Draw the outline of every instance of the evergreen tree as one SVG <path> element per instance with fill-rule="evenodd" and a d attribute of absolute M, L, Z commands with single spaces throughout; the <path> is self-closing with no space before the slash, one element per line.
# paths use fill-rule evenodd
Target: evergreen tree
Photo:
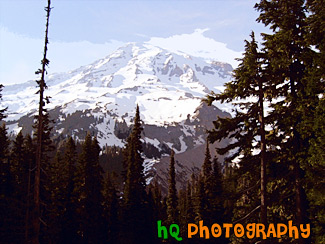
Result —
<path fill-rule="evenodd" d="M 154 233 L 152 229 L 152 216 L 150 216 L 151 209 L 150 211 L 148 204 L 148 197 L 146 191 L 146 186 L 143 171 L 144 170 L 143 165 L 141 138 L 141 134 L 142 130 L 140 118 L 139 106 L 137 106 L 132 131 L 126 142 L 124 157 L 126 168 L 126 177 L 124 187 L 124 193 L 123 198 L 124 202 L 123 211 L 123 224 L 124 222 L 123 231 L 124 234 L 122 243 L 152 243 Z"/>
<path fill-rule="evenodd" d="M 28 184 L 29 166 L 29 162 L 28 155 L 24 147 L 24 138 L 21 131 L 20 131 L 13 142 L 10 158 L 10 170 L 12 177 L 12 198 L 11 207 L 13 210 L 13 219 L 15 223 L 15 232 L 12 229 L 13 237 L 12 241 L 19 242 L 25 242 L 25 226 L 26 222 L 25 217 L 27 207 L 26 203 L 28 202 Z"/>
<path fill-rule="evenodd" d="M 224 154 L 233 151 L 227 159 L 229 163 L 235 159 L 239 160 L 240 168 L 242 172 L 243 181 L 249 180 L 248 185 L 259 180 L 250 177 L 256 175 L 259 164 L 260 172 L 260 218 L 262 223 L 267 226 L 266 185 L 266 138 L 264 108 L 264 102 L 267 97 L 270 86 L 267 74 L 263 69 L 263 53 L 258 52 L 257 44 L 255 40 L 254 33 L 252 33 L 250 42 L 246 41 L 244 57 L 240 60 L 241 62 L 238 67 L 234 72 L 234 80 L 227 83 L 225 91 L 221 94 L 211 96 L 207 97 L 210 104 L 215 100 L 230 102 L 237 106 L 234 118 L 220 118 L 214 123 L 215 129 L 209 132 L 209 138 L 211 142 L 228 137 L 233 139 L 231 143 L 224 148 L 218 148 L 218 154 Z M 249 178 L 243 179 L 249 173 Z M 255 209 L 255 206 L 250 207 Z"/>
<path fill-rule="evenodd" d="M 215 214 L 213 210 L 212 209 L 212 205 L 215 200 L 216 200 L 214 196 L 213 191 L 219 188 L 214 189 L 215 186 L 216 187 L 222 187 L 220 186 L 216 186 L 213 184 L 214 182 L 212 165 L 210 152 L 209 147 L 209 142 L 207 142 L 206 145 L 205 158 L 202 167 L 202 171 L 203 183 L 204 193 L 202 197 L 202 202 L 203 207 L 202 212 L 204 221 L 205 220 L 206 225 L 211 225 L 214 223 L 215 219 Z"/>
<path fill-rule="evenodd" d="M 193 223 L 195 218 L 194 202 L 193 195 L 193 188 L 190 182 L 188 182 L 186 190 L 186 207 L 187 205 L 186 212 L 186 223 Z"/>
<path fill-rule="evenodd" d="M 188 223 L 186 222 L 187 210 L 187 194 L 186 187 L 184 190 L 184 188 L 179 190 L 178 199 L 178 203 L 179 217 L 177 222 L 176 222 L 180 227 L 180 236 L 186 236 L 187 231 L 186 228 L 186 227 Z"/>
<path fill-rule="evenodd" d="M 153 202 L 153 219 L 158 220 L 166 220 L 166 211 L 164 211 L 163 200 L 163 199 L 160 187 L 157 180 L 155 180 L 155 181 L 152 185 L 152 182 L 149 186 L 149 192 L 151 193 L 151 197 Z"/>
<path fill-rule="evenodd" d="M 209 207 L 208 211 L 208 215 L 210 215 L 210 223 L 215 223 L 216 219 L 220 223 L 230 223 L 232 218 L 233 206 L 230 204 L 233 203 L 234 189 L 233 191 L 231 182 L 226 182 L 221 171 L 221 167 L 219 161 L 215 157 L 212 162 L 212 177 L 210 185 L 210 189 L 208 193 Z M 228 239 L 223 236 L 222 235 L 218 241 L 219 244 L 229 243 L 229 239 Z"/>
<path fill-rule="evenodd" d="M 309 215 L 313 225 L 312 233 L 314 233 L 312 236 L 314 243 L 325 243 L 325 212 L 323 207 L 325 204 L 325 200 L 323 196 L 325 195 L 325 183 L 323 173 L 325 170 L 325 143 L 324 141 L 325 131 L 324 127 L 325 123 L 324 115 L 325 101 L 324 97 L 325 59 L 325 35 L 324 31 L 325 27 L 325 5 L 324 1 L 319 1 L 307 0 L 307 6 L 309 13 L 307 19 L 308 39 L 310 43 L 317 51 L 313 53 L 313 63 L 312 70 L 308 75 L 308 93 L 317 94 L 321 94 L 320 96 L 316 96 L 313 103 L 305 100 L 303 106 L 307 105 L 311 114 L 306 114 L 304 117 L 305 124 L 302 129 L 309 128 L 309 131 L 304 131 L 304 137 L 310 138 L 309 142 L 310 144 L 309 150 L 308 167 L 304 167 L 307 176 L 306 183 L 308 191 L 307 194 L 310 205 Z"/>
<path fill-rule="evenodd" d="M 146 196 L 145 187 L 145 181 L 143 173 L 143 162 L 142 153 L 141 134 L 142 130 L 140 118 L 139 108 L 137 105 L 136 111 L 136 115 L 135 115 L 133 128 L 131 134 L 128 138 L 125 148 L 125 158 L 127 170 L 126 175 L 126 180 L 124 190 L 125 200 L 126 206 L 131 202 L 141 205 L 145 200 L 145 194 Z"/>
<path fill-rule="evenodd" d="M 106 222 L 107 239 L 107 243 L 117 244 L 120 243 L 119 240 L 120 221 L 119 210 L 119 203 L 116 189 L 115 188 L 114 184 L 111 180 L 111 176 L 110 176 L 109 172 L 107 172 L 105 181 L 104 186 L 104 190 L 103 194 L 104 198 L 104 214 Z"/>
<path fill-rule="evenodd" d="M 178 200 L 176 186 L 175 164 L 174 154 L 175 156 L 175 154 L 173 150 L 171 152 L 169 170 L 168 188 L 167 203 L 167 220 L 169 224 L 177 223 L 178 217 Z"/>
<path fill-rule="evenodd" d="M 41 240 L 45 242 L 49 242 L 58 243 L 60 239 L 60 235 L 62 230 L 61 221 L 65 206 L 64 202 L 65 200 L 64 192 L 65 188 L 63 179 L 64 177 L 64 172 L 62 171 L 63 159 L 62 153 L 58 151 L 55 156 L 53 161 L 47 168 L 46 172 L 48 176 L 46 180 L 45 189 L 47 194 L 46 195 L 47 210 L 43 216 L 43 221 L 45 221 L 47 228 L 42 228 Z M 43 201 L 45 200 L 43 195 Z"/>
<path fill-rule="evenodd" d="M 76 203 L 77 201 L 75 191 L 74 193 L 75 183 L 75 178 L 77 159 L 77 154 L 75 141 L 70 136 L 65 145 L 65 149 L 63 159 L 63 168 L 62 172 L 64 176 L 63 183 L 64 195 L 64 211 L 61 224 L 62 225 L 62 229 L 60 237 L 60 243 L 75 243 L 78 241 L 77 230 L 77 218 L 76 208 L 77 210 Z"/>
<path fill-rule="evenodd" d="M 76 201 L 73 190 L 74 190 L 74 176 L 76 168 L 76 147 L 73 140 L 70 136 L 64 144 L 64 150 L 58 150 L 54 159 L 47 171 L 48 177 L 47 190 L 50 194 L 47 209 L 48 209 L 47 224 L 47 230 L 49 237 L 48 237 L 52 242 L 59 243 L 74 243 L 78 242 L 77 233 L 77 220 L 75 203 Z"/>
<path fill-rule="evenodd" d="M 10 170 L 9 147 L 10 142 L 7 135 L 7 130 L 5 124 L 0 125 L 0 186 L 0 214 L 2 223 L 0 227 L 0 239 L 4 242 L 10 243 L 11 239 L 13 236 L 12 230 L 13 226 L 13 220 L 12 218 L 13 214 L 12 203 L 13 195 L 12 197 L 13 189 L 13 182 L 12 175 Z"/>
<path fill-rule="evenodd" d="M 313 128 L 315 135 L 310 141 L 309 156 L 308 161 L 310 165 L 310 168 L 306 168 L 306 183 L 308 191 L 307 194 L 310 205 L 309 214 L 310 212 L 310 218 L 313 224 L 312 227 L 313 227 L 312 231 L 313 235 L 314 243 L 325 243 L 325 209 L 321 206 L 325 206 L 325 182 L 324 178 L 325 166 L 325 154 L 324 150 L 325 146 L 325 115 L 325 100 L 322 99 L 318 102 L 320 103 L 315 112 Z"/>
<path fill-rule="evenodd" d="M 273 30 L 273 34 L 263 36 L 265 40 L 263 44 L 267 53 L 268 67 L 272 72 L 274 85 L 276 89 L 274 94 L 277 98 L 281 97 L 282 99 L 274 104 L 271 116 L 276 122 L 274 128 L 274 136 L 280 141 L 276 146 L 282 149 L 277 153 L 278 159 L 287 164 L 294 177 L 295 212 L 293 214 L 297 224 L 300 224 L 309 222 L 307 214 L 308 204 L 306 198 L 305 174 L 312 169 L 307 162 L 308 154 L 310 143 L 314 133 L 309 118 L 313 118 L 319 102 L 320 94 L 325 92 L 320 75 L 325 73 L 321 71 L 322 64 L 317 64 L 322 55 L 312 50 L 310 40 L 313 40 L 312 44 L 317 44 L 317 40 L 321 40 L 323 34 L 315 29 L 313 25 L 308 28 L 308 19 L 306 15 L 307 8 L 306 1 L 301 0 L 299 1 L 279 1 L 270 3 L 267 1 L 262 1 L 255 6 L 261 13 L 258 20 L 268 26 Z M 316 6 L 318 1 L 309 1 L 311 9 Z M 307 243 L 310 241 L 300 238 L 298 243 Z M 309 29 L 315 32 L 310 39 Z M 324 17 L 314 19 L 310 17 L 311 22 L 319 20 Z M 291 14 L 283 15 L 284 11 Z M 324 7 L 320 7 L 320 13 Z M 317 46 L 321 48 L 322 44 Z"/>
<path fill-rule="evenodd" d="M 208 226 L 212 225 L 217 220 L 219 222 L 223 222 L 225 218 L 224 217 L 225 212 L 224 205 L 225 195 L 224 197 L 223 182 L 223 178 L 218 160 L 215 157 L 212 162 L 209 148 L 209 144 L 207 141 L 205 156 L 205 158 L 202 169 L 203 174 L 202 175 L 202 180 L 203 186 L 201 186 L 204 194 L 201 194 L 202 200 L 201 199 L 202 211 L 201 209 L 203 219 Z"/>
<path fill-rule="evenodd" d="M 34 172 L 32 170 L 35 166 L 35 145 L 33 144 L 33 140 L 31 136 L 29 134 L 25 136 L 24 143 L 23 149 L 24 148 L 25 165 L 26 165 L 28 169 L 27 178 L 27 184 L 26 186 L 27 190 L 26 194 L 25 225 L 25 242 L 28 243 L 30 239 L 31 229 L 31 213 L 32 209 L 31 204 L 33 196 L 32 189 L 33 180 L 34 178 L 32 173 Z"/>
<path fill-rule="evenodd" d="M 206 145 L 205 158 L 202 166 L 202 170 L 205 184 L 208 185 L 209 183 L 209 179 L 211 178 L 212 172 L 212 167 L 210 151 L 209 146 L 209 142 L 207 141 Z"/>
<path fill-rule="evenodd" d="M 195 185 L 195 193 L 194 197 L 195 205 L 195 222 L 197 223 L 202 220 L 204 221 L 205 204 L 204 189 L 204 180 L 201 174 L 199 174 L 198 178 Z"/>
<path fill-rule="evenodd" d="M 11 171 L 15 177 L 15 185 L 16 183 L 15 190 L 15 194 L 21 194 L 26 197 L 26 189 L 23 188 L 28 184 L 26 184 L 27 182 L 25 178 L 26 174 L 28 171 L 28 165 L 26 166 L 24 161 L 25 157 L 24 152 L 24 138 L 21 131 L 20 131 L 13 142 L 13 147 L 11 151 Z"/>
<path fill-rule="evenodd" d="M 82 150 L 79 161 L 77 171 L 75 192 L 78 196 L 78 214 L 81 216 L 80 221 L 80 227 L 79 234 L 82 238 L 83 242 L 88 243 L 103 243 L 105 238 L 105 231 L 103 227 L 104 222 L 102 204 L 103 201 L 102 196 L 102 169 L 99 163 L 99 155 L 100 149 L 96 138 L 92 139 L 89 133 L 88 133 L 82 146 Z"/>

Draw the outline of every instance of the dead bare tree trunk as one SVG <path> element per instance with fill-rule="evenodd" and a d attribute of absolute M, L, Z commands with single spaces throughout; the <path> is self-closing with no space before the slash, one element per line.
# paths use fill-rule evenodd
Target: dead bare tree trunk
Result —
<path fill-rule="evenodd" d="M 46 21 L 45 40 L 43 57 L 42 62 L 42 68 L 35 73 L 37 74 L 41 74 L 41 79 L 37 81 L 39 88 L 38 92 L 40 96 L 39 105 L 38 121 L 37 132 L 37 137 L 36 160 L 35 176 L 34 187 L 34 206 L 32 224 L 32 230 L 33 230 L 31 239 L 31 243 L 35 244 L 39 244 L 40 224 L 40 188 L 41 168 L 41 164 L 43 152 L 43 147 L 42 143 L 43 143 L 42 137 L 43 131 L 43 118 L 44 114 L 43 114 L 45 102 L 44 99 L 44 91 L 46 88 L 45 78 L 46 68 L 50 61 L 46 58 L 47 54 L 48 36 L 49 18 L 51 9 L 50 5 L 52 1 L 48 0 L 48 4 L 45 8 L 46 14 L 47 12 Z"/>

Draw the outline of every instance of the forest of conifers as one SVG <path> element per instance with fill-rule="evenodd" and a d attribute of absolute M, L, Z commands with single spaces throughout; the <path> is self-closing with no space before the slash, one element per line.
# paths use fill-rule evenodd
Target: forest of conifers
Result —
<path fill-rule="evenodd" d="M 325 50 L 325 2 L 321 0 L 262 0 L 254 6 L 260 14 L 257 21 L 270 28 L 269 34 L 262 34 L 263 41 L 258 44 L 253 31 L 246 42 L 245 51 L 231 81 L 225 84 L 225 90 L 220 94 L 212 93 L 204 99 L 209 105 L 215 101 L 233 103 L 234 109 L 232 118 L 216 118 L 213 129 L 207 132 L 207 145 L 203 165 L 200 173 L 191 177 L 186 185 L 177 190 L 174 152 L 171 151 L 167 194 L 163 194 L 158 182 L 154 181 L 147 186 L 144 175 L 141 135 L 142 127 L 139 108 L 137 107 L 132 129 L 123 149 L 113 147 L 101 148 L 95 136 L 88 134 L 84 141 L 80 142 L 67 135 L 63 135 L 64 140 L 54 142 L 51 137 L 51 121 L 45 108 L 48 100 L 43 94 L 46 90 L 45 75 L 49 61 L 46 57 L 48 41 L 48 22 L 51 8 L 48 0 L 44 52 L 41 69 L 37 72 L 41 77 L 38 81 L 40 101 L 39 112 L 35 119 L 33 135 L 8 135 L 5 119 L 7 110 L 0 109 L 0 185 L 0 243 L 172 243 L 177 243 L 176 237 L 159 238 L 158 221 L 167 227 L 176 223 L 180 228 L 179 235 L 185 243 L 325 243 L 325 102 L 324 98 Z M 188 223 L 198 223 L 201 219 L 208 228 L 215 223 L 226 223 L 246 225 L 253 223 L 262 223 L 266 228 L 272 224 L 293 222 L 295 226 L 310 224 L 311 231 L 308 238 L 285 235 L 279 237 L 272 234 L 265 239 L 256 235 L 252 237 L 245 235 L 239 238 L 231 230 L 229 238 L 222 234 L 219 238 L 201 239 L 199 234 L 188 239 Z M 225 156 L 224 163 L 210 157 L 209 144 L 230 137 L 230 142 L 225 148 L 217 148 L 217 153 Z M 113 163 L 121 166 L 116 172 L 105 164 Z M 0 99 L 3 86 L 0 84 Z"/>

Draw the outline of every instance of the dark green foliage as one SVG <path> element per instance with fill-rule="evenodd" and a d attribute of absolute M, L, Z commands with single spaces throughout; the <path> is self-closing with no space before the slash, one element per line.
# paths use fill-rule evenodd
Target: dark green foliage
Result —
<path fill-rule="evenodd" d="M 187 227 L 188 223 L 195 223 L 195 210 L 194 193 L 192 193 L 192 186 L 190 182 L 188 182 L 187 187 L 179 191 L 179 224 L 181 231 L 181 232 L 180 236 L 185 237 L 187 236 Z M 191 241 L 186 238 L 182 238 L 185 243 L 194 243 L 193 239 L 192 241 Z"/>
<path fill-rule="evenodd" d="M 107 237 L 105 237 L 107 241 L 107 243 L 120 243 L 119 239 L 120 227 L 121 229 L 120 222 L 120 207 L 117 194 L 114 183 L 112 182 L 111 177 L 109 173 L 107 173 L 104 185 L 104 189 L 103 193 L 104 203 L 103 201 L 104 212 L 105 224 L 106 228 L 105 232 L 107 232 Z"/>
<path fill-rule="evenodd" d="M 0 229 L 0 239 L 5 242 L 10 242 L 15 221 L 14 216 L 13 218 L 14 210 L 11 205 L 13 198 L 13 176 L 10 170 L 9 145 L 9 140 L 7 134 L 7 130 L 4 123 L 0 128 L 0 175 L 0 215 L 2 223 Z"/>
<path fill-rule="evenodd" d="M 325 242 L 325 212 L 323 207 L 325 204 L 325 200 L 323 196 L 325 195 L 325 183 L 324 179 L 325 165 L 325 144 L 324 140 L 325 132 L 325 110 L 324 90 L 325 60 L 325 31 L 325 3 L 323 0 L 319 1 L 307 1 L 307 7 L 311 14 L 308 16 L 307 21 L 309 33 L 309 42 L 316 47 L 318 51 L 313 54 L 315 64 L 309 76 L 308 89 L 307 91 L 312 94 L 318 93 L 323 95 L 321 99 L 315 99 L 312 103 L 309 98 L 304 101 L 310 108 L 314 108 L 310 113 L 305 115 L 304 118 L 305 123 L 302 129 L 308 128 L 309 130 L 304 130 L 304 136 L 310 139 L 308 166 L 303 166 L 306 172 L 307 184 L 307 196 L 310 203 L 310 220 L 314 223 L 313 230 L 315 243 L 321 243 Z"/>
<path fill-rule="evenodd" d="M 77 229 L 78 217 L 76 213 L 76 205 L 77 199 L 75 191 L 74 193 L 75 183 L 75 177 L 77 160 L 77 156 L 76 145 L 73 139 L 69 137 L 65 145 L 65 149 L 63 159 L 63 168 L 62 170 L 63 178 L 64 200 L 64 212 L 62 218 L 61 227 L 62 225 L 62 230 L 60 234 L 60 243 L 76 243 L 78 239 L 77 234 Z"/>
<path fill-rule="evenodd" d="M 103 217 L 103 211 L 102 204 L 103 200 L 102 195 L 102 186 L 103 182 L 102 173 L 102 169 L 99 163 L 99 155 L 100 149 L 96 138 L 92 139 L 88 133 L 82 146 L 82 151 L 79 159 L 76 178 L 75 194 L 77 195 L 78 215 L 81 215 L 80 221 L 79 232 L 82 238 L 82 241 L 86 243 L 102 243 L 105 235 L 105 230 L 102 229 L 104 220 Z"/>
<path fill-rule="evenodd" d="M 266 188 L 266 147 L 265 130 L 264 103 L 266 99 L 270 99 L 270 92 L 272 84 L 269 82 L 267 73 L 263 68 L 263 63 L 264 53 L 259 52 L 254 33 L 252 33 L 250 42 L 246 41 L 244 57 L 240 61 L 238 68 L 234 71 L 234 80 L 230 82 L 226 83 L 226 88 L 224 92 L 218 95 L 213 94 L 207 98 L 210 104 L 215 100 L 219 100 L 222 102 L 232 102 L 235 106 L 235 116 L 232 118 L 219 118 L 214 123 L 215 129 L 211 130 L 208 137 L 211 142 L 219 141 L 227 137 L 232 139 L 232 142 L 225 147 L 216 149 L 219 154 L 228 154 L 225 163 L 227 165 L 236 160 L 238 161 L 237 182 L 238 182 L 237 189 L 238 194 L 237 199 L 237 206 L 234 212 L 234 217 L 239 219 L 250 213 L 257 219 L 258 211 L 251 211 L 260 205 L 260 220 L 263 224 L 267 225 Z M 260 194 L 258 193 L 256 188 L 248 193 L 244 190 L 257 182 L 260 182 Z M 219 207 L 215 205 L 216 211 L 220 213 L 220 203 Z M 215 180 L 219 177 L 215 175 Z M 260 199 L 256 197 L 260 195 Z M 253 220 L 249 219 L 250 223 Z"/>
<path fill-rule="evenodd" d="M 29 137 L 24 138 L 20 131 L 13 143 L 11 148 L 8 147 L 10 143 L 7 137 L 5 125 L 3 125 L 0 130 L 1 152 L 1 195 L 0 199 L 1 211 L 1 217 L 4 222 L 0 229 L 1 235 L 1 240 L 8 242 L 22 243 L 28 240 L 29 234 L 29 203 L 32 195 L 30 190 L 31 180 L 30 168 L 33 164 L 34 161 L 33 156 L 34 147 L 31 138 Z"/>
<path fill-rule="evenodd" d="M 27 184 L 26 186 L 27 190 L 26 203 L 26 207 L 24 208 L 25 214 L 25 242 L 27 242 L 30 238 L 31 228 L 31 224 L 32 198 L 33 200 L 32 186 L 34 177 L 32 169 L 35 167 L 35 145 L 31 136 L 27 134 L 24 140 L 24 156 L 26 167 L 28 164 L 28 172 L 26 172 L 27 178 Z"/>
<path fill-rule="evenodd" d="M 221 94 L 213 94 L 207 98 L 211 104 L 215 100 L 234 102 L 240 109 L 235 111 L 235 118 L 225 119 L 219 118 L 215 123 L 215 129 L 209 132 L 209 138 L 212 142 L 227 137 L 234 139 L 227 147 L 218 149 L 218 153 L 223 154 L 230 152 L 227 156 L 226 164 L 237 160 L 236 166 L 229 165 L 227 169 L 233 169 L 232 178 L 237 180 L 237 200 L 234 211 L 234 220 L 247 221 L 256 221 L 256 209 L 261 208 L 261 220 L 267 220 L 264 216 L 266 199 L 270 199 L 268 219 L 272 222 L 294 220 L 296 224 L 307 223 L 311 217 L 317 226 L 316 230 L 320 231 L 320 226 L 323 221 L 317 222 L 313 216 L 324 216 L 315 203 L 323 200 L 315 196 L 315 189 L 324 189 L 324 183 L 321 179 L 317 185 L 311 177 L 318 170 L 323 171 L 324 163 L 313 164 L 314 157 L 320 157 L 320 163 L 323 156 L 321 152 L 323 124 L 322 119 L 323 115 L 319 116 L 321 109 L 324 90 L 323 80 L 324 76 L 324 33 L 322 27 L 324 23 L 324 12 L 323 1 L 286 1 L 282 0 L 276 1 L 261 0 L 255 7 L 260 13 L 258 20 L 272 29 L 272 34 L 262 34 L 264 41 L 260 52 L 252 34 L 252 42 L 246 42 L 244 57 L 235 72 L 234 81 L 227 83 L 225 91 Z M 243 102 L 239 100 L 249 98 L 254 95 L 259 102 Z M 308 202 L 306 196 L 313 206 L 310 210 L 315 211 L 308 217 Z M 268 112 L 263 119 L 263 108 L 267 104 Z M 299 243 L 305 243 L 311 241 L 299 239 Z M 257 196 L 261 196 L 261 203 L 259 207 Z M 259 159 L 261 163 L 261 174 L 258 167 Z M 261 191 L 257 189 L 259 181 L 261 185 Z M 266 188 L 270 196 L 266 197 Z"/>
<path fill-rule="evenodd" d="M 7 134 L 7 130 L 5 124 L 1 124 L 3 125 L 0 128 L 0 156 L 1 176 L 1 196 L 5 196 L 9 194 L 10 194 L 10 185 L 11 179 L 10 172 L 9 151 L 9 142 L 10 144 Z"/>
<path fill-rule="evenodd" d="M 125 182 L 124 195 L 125 203 L 127 206 L 131 202 L 137 203 L 137 204 L 141 205 L 144 203 L 146 194 L 145 189 L 145 182 L 143 172 L 143 159 L 141 153 L 142 153 L 141 134 L 142 131 L 139 110 L 139 107 L 137 106 L 134 122 L 133 128 L 130 136 L 128 137 L 126 146 L 125 147 L 125 159 L 127 171 L 126 172 L 126 178 Z"/>
<path fill-rule="evenodd" d="M 215 219 L 216 219 L 220 222 L 227 222 L 226 219 L 227 209 L 229 212 L 229 207 L 228 209 L 224 206 L 225 199 L 226 201 L 226 196 L 230 199 L 231 193 L 230 195 L 226 195 L 225 189 L 223 176 L 221 172 L 221 168 L 219 163 L 216 158 L 213 161 L 213 167 L 212 172 L 211 179 L 209 183 L 205 185 L 205 190 L 207 198 L 208 203 L 209 201 L 209 205 L 207 216 L 211 215 L 210 216 L 210 223 L 214 223 Z"/>
<path fill-rule="evenodd" d="M 74 177 L 76 170 L 76 164 L 77 160 L 76 147 L 75 143 L 70 136 L 64 143 L 64 150 L 59 150 L 49 168 L 48 173 L 50 178 L 48 188 L 50 195 L 48 206 L 49 211 L 48 222 L 49 229 L 48 232 L 51 233 L 50 238 L 52 241 L 54 240 L 59 243 L 74 243 L 78 240 L 77 235 L 77 230 L 76 201 L 76 195 L 74 191 L 75 184 L 74 181 Z"/>
<path fill-rule="evenodd" d="M 157 181 L 155 181 L 152 185 L 152 182 L 149 186 L 149 192 L 152 200 L 153 212 L 153 219 L 160 220 L 166 220 L 167 218 L 167 211 L 165 208 L 163 201 L 163 199 L 160 187 Z"/>
<path fill-rule="evenodd" d="M 204 187 L 204 180 L 201 174 L 198 177 L 198 178 L 195 185 L 194 199 L 195 203 L 194 210 L 195 208 L 195 221 L 197 224 L 200 220 L 204 220 L 205 215 L 204 213 L 206 209 L 205 208 L 205 204 Z"/>
<path fill-rule="evenodd" d="M 142 130 L 140 116 L 139 108 L 137 105 L 136 114 L 134 120 L 134 124 L 130 136 L 129 136 L 125 147 L 124 160 L 126 168 L 126 174 L 123 199 L 124 200 L 123 221 L 124 224 L 123 231 L 122 243 L 152 243 L 154 233 L 153 230 L 153 224 L 151 207 L 149 204 L 143 170 L 144 170 L 143 165 L 142 151 L 141 134 Z"/>
<path fill-rule="evenodd" d="M 170 158 L 169 173 L 168 186 L 167 205 L 167 222 L 170 224 L 177 223 L 178 217 L 178 200 L 176 186 L 176 182 L 175 161 L 174 156 L 175 154 L 173 150 L 172 150 Z"/>
<path fill-rule="evenodd" d="M 286 164 L 287 172 L 292 177 L 286 184 L 284 178 L 280 179 L 286 185 L 286 189 L 294 189 L 294 191 L 288 191 L 286 195 L 294 194 L 294 207 L 286 215 L 291 217 L 298 223 L 308 223 L 310 218 L 314 219 L 314 214 L 308 216 L 308 202 L 305 195 L 309 196 L 309 201 L 313 202 L 311 195 L 315 181 L 305 176 L 314 174 L 317 170 L 310 162 L 308 153 L 312 147 L 313 142 L 318 136 L 314 129 L 314 120 L 317 116 L 318 107 L 321 103 L 320 99 L 324 93 L 324 61 L 323 44 L 324 32 L 320 29 L 324 24 L 324 9 L 322 1 L 306 1 L 291 1 L 281 1 L 271 4 L 265 0 L 255 6 L 261 13 L 259 20 L 273 29 L 274 33 L 270 35 L 264 35 L 264 45 L 267 52 L 268 69 L 272 71 L 274 84 L 278 85 L 275 95 L 285 97 L 283 101 L 274 103 L 271 115 L 276 122 L 274 128 L 274 137 L 281 149 L 277 153 L 278 164 Z M 284 11 L 291 13 L 284 15 L 280 13 Z M 299 243 L 304 243 L 304 240 L 299 240 Z M 317 52 L 311 45 L 315 45 Z M 295 181 L 294 187 L 290 184 Z"/>
<path fill-rule="evenodd" d="M 21 132 L 19 132 L 16 138 L 13 142 L 13 145 L 11 151 L 10 170 L 12 177 L 12 184 L 13 190 L 12 195 L 13 199 L 11 206 L 14 210 L 15 218 L 15 227 L 16 231 L 13 235 L 18 242 L 24 242 L 25 240 L 26 211 L 27 207 L 26 203 L 28 202 L 29 195 L 30 191 L 28 187 L 29 183 L 29 171 L 31 163 L 28 157 L 29 150 L 33 150 L 32 149 L 25 148 L 24 138 Z"/>

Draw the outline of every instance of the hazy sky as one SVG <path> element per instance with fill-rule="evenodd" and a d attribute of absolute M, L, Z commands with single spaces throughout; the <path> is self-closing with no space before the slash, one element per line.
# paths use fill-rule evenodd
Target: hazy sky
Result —
<path fill-rule="evenodd" d="M 254 10 L 255 0 L 202 0 L 198 1 L 190 0 L 185 1 L 177 0 L 148 0 L 144 1 L 134 0 L 52 0 L 52 9 L 50 21 L 49 37 L 50 41 L 48 57 L 51 61 L 49 73 L 65 71 L 90 63 L 109 54 L 118 47 L 127 42 L 140 42 L 149 41 L 151 37 L 161 37 L 165 38 L 175 35 L 193 33 L 195 29 L 209 29 L 204 36 L 226 44 L 228 48 L 237 51 L 244 51 L 244 39 L 249 39 L 249 34 L 253 29 L 256 33 L 268 31 L 264 26 L 255 21 L 259 14 Z M 39 68 L 42 55 L 45 24 L 45 13 L 44 8 L 47 4 L 47 0 L 0 0 L 0 83 L 4 84 L 19 83 L 36 78 L 33 72 Z"/>

